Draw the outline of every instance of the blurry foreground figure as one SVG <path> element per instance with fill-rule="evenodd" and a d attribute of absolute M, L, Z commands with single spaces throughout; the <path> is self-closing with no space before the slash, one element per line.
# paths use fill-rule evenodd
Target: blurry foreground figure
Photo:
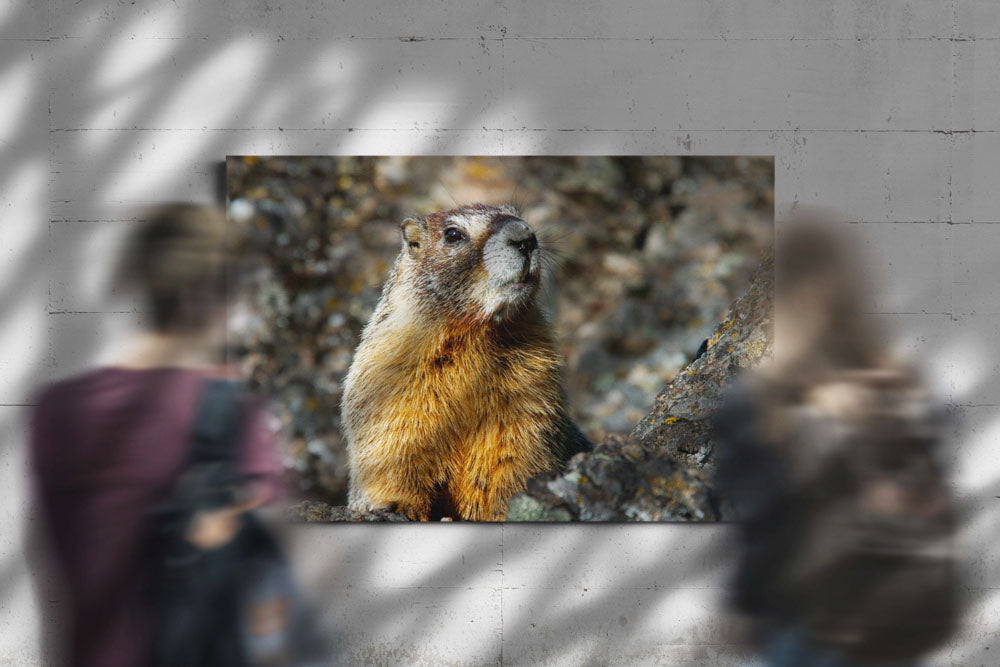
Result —
<path fill-rule="evenodd" d="M 829 222 L 797 222 L 782 233 L 777 249 L 775 358 L 772 365 L 744 378 L 717 419 L 718 485 L 741 521 L 742 548 L 734 604 L 738 611 L 751 616 L 754 640 L 771 666 L 838 665 L 909 665 L 950 637 L 958 621 L 956 558 L 952 547 L 957 518 L 938 453 L 943 425 L 942 413 L 913 371 L 893 361 L 888 350 L 861 315 L 854 253 Z"/>
<path fill-rule="evenodd" d="M 231 263 L 235 243 L 223 214 L 216 207 L 180 204 L 157 209 L 126 249 L 122 275 L 145 296 L 152 326 L 117 363 L 52 385 L 40 393 L 33 419 L 31 451 L 38 500 L 54 562 L 60 571 L 69 605 L 68 662 L 80 666 L 300 664 L 289 656 L 290 638 L 300 606 L 277 544 L 250 511 L 277 495 L 280 466 L 264 410 L 226 378 L 223 356 Z"/>

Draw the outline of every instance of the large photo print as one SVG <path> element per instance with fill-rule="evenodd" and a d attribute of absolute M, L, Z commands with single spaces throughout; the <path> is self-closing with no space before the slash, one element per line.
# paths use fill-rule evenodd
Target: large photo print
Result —
<path fill-rule="evenodd" d="M 726 519 L 726 502 L 713 491 L 712 407 L 739 369 L 753 366 L 771 352 L 774 159 L 767 157 L 295 157 L 233 156 L 226 159 L 227 201 L 230 223 L 240 225 L 253 271 L 230 327 L 232 347 L 253 390 L 268 398 L 282 439 L 292 517 L 312 521 L 708 521 Z"/>

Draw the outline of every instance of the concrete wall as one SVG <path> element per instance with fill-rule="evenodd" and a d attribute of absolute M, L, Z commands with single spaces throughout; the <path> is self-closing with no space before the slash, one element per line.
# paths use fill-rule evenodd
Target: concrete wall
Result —
<path fill-rule="evenodd" d="M 778 219 L 804 205 L 836 206 L 870 250 L 881 286 L 870 295 L 869 312 L 897 329 L 901 347 L 927 360 L 939 390 L 963 420 L 953 446 L 958 486 L 974 512 L 967 526 L 970 612 L 966 631 L 937 657 L 940 664 L 996 664 L 1000 563 L 993 546 L 998 527 L 1000 407 L 1000 266 L 994 256 L 1000 243 L 1000 4 L 989 0 L 846 0 L 539 2 L 512 0 L 445 2 L 227 0 L 77 3 L 66 0 L 1 0 L 0 7 L 0 471 L 4 502 L 0 514 L 0 659 L 16 666 L 40 661 L 41 621 L 56 603 L 35 604 L 22 554 L 25 501 L 24 432 L 33 386 L 107 358 L 138 315 L 102 294 L 110 255 L 140 205 L 176 199 L 212 200 L 220 188 L 215 165 L 227 154 L 774 154 Z M 308 586 L 323 598 L 345 664 L 741 664 L 721 643 L 719 600 L 726 588 L 726 526 L 448 526 L 310 527 L 296 531 L 295 542 Z"/>

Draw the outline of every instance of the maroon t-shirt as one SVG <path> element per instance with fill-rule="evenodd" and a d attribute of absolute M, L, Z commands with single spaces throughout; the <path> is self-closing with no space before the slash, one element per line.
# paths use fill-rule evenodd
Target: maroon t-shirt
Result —
<path fill-rule="evenodd" d="M 147 584 L 149 557 L 145 537 L 150 509 L 166 497 L 188 462 L 190 437 L 204 374 L 193 369 L 167 368 L 140 370 L 104 368 L 49 386 L 40 394 L 33 418 L 31 452 L 38 500 L 53 554 L 69 589 L 72 620 L 70 654 L 73 665 L 134 666 L 147 664 L 152 634 L 151 604 Z M 273 497 L 277 492 L 280 464 L 264 410 L 250 403 L 245 413 L 238 459 L 239 470 L 259 483 L 260 492 Z"/>

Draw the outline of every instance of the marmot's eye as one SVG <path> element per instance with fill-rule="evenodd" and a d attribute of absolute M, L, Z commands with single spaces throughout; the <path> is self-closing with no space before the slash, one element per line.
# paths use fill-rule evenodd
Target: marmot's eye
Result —
<path fill-rule="evenodd" d="M 447 243 L 456 243 L 464 239 L 465 235 L 458 229 L 453 227 L 448 227 L 444 232 L 444 238 Z"/>

